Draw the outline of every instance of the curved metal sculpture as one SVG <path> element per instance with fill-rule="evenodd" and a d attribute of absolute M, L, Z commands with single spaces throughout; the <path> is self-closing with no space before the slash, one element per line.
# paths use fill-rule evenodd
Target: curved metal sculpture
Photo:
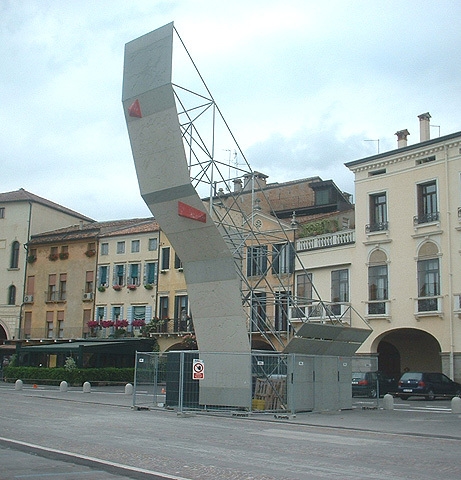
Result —
<path fill-rule="evenodd" d="M 173 22 L 126 44 L 122 99 L 141 195 L 182 261 L 190 301 L 193 306 L 194 326 L 201 357 L 207 352 L 251 353 L 245 314 L 242 306 L 240 282 L 230 250 L 191 182 L 184 147 L 172 83 Z M 201 381 L 201 403 L 247 406 L 251 399 L 250 382 L 250 355 L 229 355 L 221 365 L 207 365 L 207 381 Z"/>

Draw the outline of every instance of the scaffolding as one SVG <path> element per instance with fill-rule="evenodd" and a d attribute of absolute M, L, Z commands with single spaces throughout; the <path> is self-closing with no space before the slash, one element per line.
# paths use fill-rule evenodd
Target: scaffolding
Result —
<path fill-rule="evenodd" d="M 199 194 L 232 253 L 241 284 L 242 303 L 245 311 L 253 348 L 269 348 L 275 351 L 283 351 L 301 323 L 312 322 L 351 327 L 351 308 L 349 304 L 323 302 L 312 284 L 314 298 L 302 298 L 297 296 L 295 290 L 295 261 L 299 272 L 306 271 L 295 250 L 295 234 L 297 223 L 294 213 L 290 223 L 283 222 L 275 215 L 265 190 L 265 175 L 253 170 L 244 154 L 177 30 L 174 27 L 173 59 L 180 64 L 172 69 L 173 73 L 179 72 L 192 87 L 185 87 L 180 79 L 173 78 L 172 82 L 188 165 L 191 183 Z M 264 228 L 261 219 L 264 215 L 268 218 L 271 228 Z"/>

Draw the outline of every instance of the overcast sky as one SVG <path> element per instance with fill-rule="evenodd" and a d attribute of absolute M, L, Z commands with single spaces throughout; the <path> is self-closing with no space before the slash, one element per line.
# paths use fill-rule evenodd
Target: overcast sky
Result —
<path fill-rule="evenodd" d="M 252 168 L 269 175 L 269 182 L 292 180 L 316 175 L 333 181 L 343 190 L 354 194 L 353 177 L 344 163 L 377 153 L 378 143 L 381 152 L 397 148 L 396 131 L 407 128 L 410 132 L 409 145 L 419 142 L 419 113 L 431 112 L 431 137 L 461 131 L 461 1 L 455 0 L 374 1 L 248 0 L 221 1 L 211 0 L 97 0 L 0 0 L 0 47 L 1 63 L 0 86 L 0 151 L 2 168 L 0 192 L 23 188 L 100 221 L 151 215 L 140 197 L 121 102 L 124 44 L 171 21 L 173 21 Z"/>

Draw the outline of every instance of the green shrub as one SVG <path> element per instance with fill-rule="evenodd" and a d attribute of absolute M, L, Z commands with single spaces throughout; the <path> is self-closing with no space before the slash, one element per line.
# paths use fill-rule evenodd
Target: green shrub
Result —
<path fill-rule="evenodd" d="M 110 385 L 132 383 L 134 379 L 134 368 L 118 368 L 114 367 L 106 368 L 90 368 L 84 369 L 74 368 L 70 369 L 57 367 L 56 368 L 30 367 L 23 366 L 19 367 L 12 366 L 4 367 L 4 378 L 6 382 L 14 382 L 20 378 L 25 384 L 37 383 L 47 385 L 59 385 L 61 381 L 65 381 L 71 385 L 78 386 L 87 381 L 94 384 L 105 385 Z"/>

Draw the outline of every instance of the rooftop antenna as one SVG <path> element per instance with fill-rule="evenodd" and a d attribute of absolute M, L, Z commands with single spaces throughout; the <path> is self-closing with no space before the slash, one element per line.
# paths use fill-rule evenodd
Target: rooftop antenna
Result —
<path fill-rule="evenodd" d="M 377 142 L 377 152 L 379 155 L 380 151 L 379 144 L 380 140 L 378 139 L 366 139 L 363 141 L 370 142 Z"/>
<path fill-rule="evenodd" d="M 430 128 L 438 128 L 438 137 L 440 137 L 440 125 L 430 125 Z"/>

